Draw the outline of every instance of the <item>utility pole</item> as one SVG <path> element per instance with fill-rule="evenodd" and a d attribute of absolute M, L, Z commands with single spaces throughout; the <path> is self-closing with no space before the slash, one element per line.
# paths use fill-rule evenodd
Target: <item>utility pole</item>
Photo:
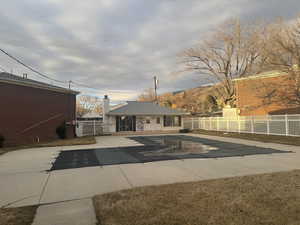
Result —
<path fill-rule="evenodd" d="M 71 89 L 71 82 L 73 81 L 69 80 L 69 89 Z"/>
<path fill-rule="evenodd" d="M 158 84 L 158 80 L 156 76 L 154 76 L 154 85 L 155 95 L 155 99 L 156 103 L 158 103 L 157 92 Z"/>

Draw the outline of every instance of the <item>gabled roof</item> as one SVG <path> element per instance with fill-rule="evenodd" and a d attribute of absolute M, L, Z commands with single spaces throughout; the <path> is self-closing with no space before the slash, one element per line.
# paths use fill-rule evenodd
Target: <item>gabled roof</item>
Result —
<path fill-rule="evenodd" d="M 17 85 L 24 86 L 41 89 L 44 89 L 52 91 L 66 93 L 75 94 L 79 94 L 79 92 L 69 89 L 45 83 L 30 79 L 26 78 L 25 78 L 11 74 L 9 73 L 4 72 L 0 73 L 0 83 L 7 83 Z"/>
<path fill-rule="evenodd" d="M 127 104 L 121 107 L 114 110 L 109 111 L 108 115 L 184 115 L 188 114 L 188 113 L 178 110 L 166 107 L 164 107 L 152 102 L 144 102 L 132 101 L 128 101 Z"/>

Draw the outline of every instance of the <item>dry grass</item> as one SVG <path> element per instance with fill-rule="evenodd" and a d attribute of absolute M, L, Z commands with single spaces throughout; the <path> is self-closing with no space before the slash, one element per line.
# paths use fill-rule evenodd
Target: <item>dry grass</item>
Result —
<path fill-rule="evenodd" d="M 101 225 L 296 225 L 300 224 L 300 170 L 296 171 L 250 176 L 186 183 L 159 186 L 145 187 L 101 195 L 94 197 L 94 203 L 98 219 Z"/>
<path fill-rule="evenodd" d="M 23 149 L 32 148 L 48 147 L 67 146 L 80 145 L 84 145 L 95 144 L 96 142 L 95 137 L 91 136 L 86 136 L 88 137 L 81 137 L 70 139 L 62 139 L 49 142 L 30 145 L 26 145 L 18 146 L 14 147 L 0 148 L 0 155 L 10 151 L 14 151 Z"/>
<path fill-rule="evenodd" d="M 203 130 L 197 130 L 192 132 L 192 133 L 208 135 L 219 136 L 224 137 L 228 137 L 244 139 L 256 141 L 271 143 L 276 143 L 283 144 L 300 146 L 300 139 L 299 137 L 287 136 L 271 135 L 255 134 L 244 133 L 224 132 L 213 131 Z"/>
<path fill-rule="evenodd" d="M 0 225 L 31 225 L 31 224 L 33 221 L 36 211 L 37 207 L 36 206 L 32 206 L 30 207 L 10 208 L 0 208 Z"/>
<path fill-rule="evenodd" d="M 40 147 L 47 147 L 64 146 L 81 145 L 97 144 L 96 143 L 95 137 L 91 136 L 86 136 L 88 137 L 81 137 L 70 139 L 62 139 L 51 142 L 40 144 L 39 148 Z"/>

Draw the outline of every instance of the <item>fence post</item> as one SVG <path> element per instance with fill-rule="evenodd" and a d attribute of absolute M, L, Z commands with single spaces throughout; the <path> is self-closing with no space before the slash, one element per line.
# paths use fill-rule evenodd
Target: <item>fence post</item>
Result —
<path fill-rule="evenodd" d="M 210 126 L 209 130 L 212 130 L 212 120 L 211 119 L 213 118 L 209 117 L 210 123 L 209 122 Z"/>
<path fill-rule="evenodd" d="M 226 129 L 228 133 L 229 131 L 229 117 L 227 120 L 227 129 Z"/>
<path fill-rule="evenodd" d="M 240 122 L 240 117 L 238 115 L 238 132 L 239 134 L 241 129 Z"/>
<path fill-rule="evenodd" d="M 217 117 L 217 131 L 219 131 L 219 117 Z"/>
<path fill-rule="evenodd" d="M 93 126 L 94 136 L 96 136 L 96 122 L 97 121 L 93 120 Z"/>
<path fill-rule="evenodd" d="M 251 116 L 251 132 L 253 135 L 254 131 L 254 125 L 253 116 Z"/>
<path fill-rule="evenodd" d="M 267 116 L 267 135 L 271 134 L 270 133 L 270 118 L 268 114 Z"/>
<path fill-rule="evenodd" d="M 193 124 L 194 118 L 191 118 L 191 129 L 194 130 L 194 122 Z"/>
<path fill-rule="evenodd" d="M 289 134 L 289 125 L 288 116 L 289 115 L 285 114 L 285 124 L 286 132 L 286 136 L 290 135 Z"/>
<path fill-rule="evenodd" d="M 201 122 L 201 118 L 199 116 L 198 121 L 199 130 L 200 129 L 202 129 Z"/>

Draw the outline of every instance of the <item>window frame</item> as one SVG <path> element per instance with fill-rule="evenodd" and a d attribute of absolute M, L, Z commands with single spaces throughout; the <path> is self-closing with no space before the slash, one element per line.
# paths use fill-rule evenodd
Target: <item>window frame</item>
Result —
<path fill-rule="evenodd" d="M 160 117 L 156 117 L 156 124 L 161 124 L 161 118 Z"/>
<path fill-rule="evenodd" d="M 181 116 L 165 115 L 164 118 L 164 127 L 181 127 Z"/>

